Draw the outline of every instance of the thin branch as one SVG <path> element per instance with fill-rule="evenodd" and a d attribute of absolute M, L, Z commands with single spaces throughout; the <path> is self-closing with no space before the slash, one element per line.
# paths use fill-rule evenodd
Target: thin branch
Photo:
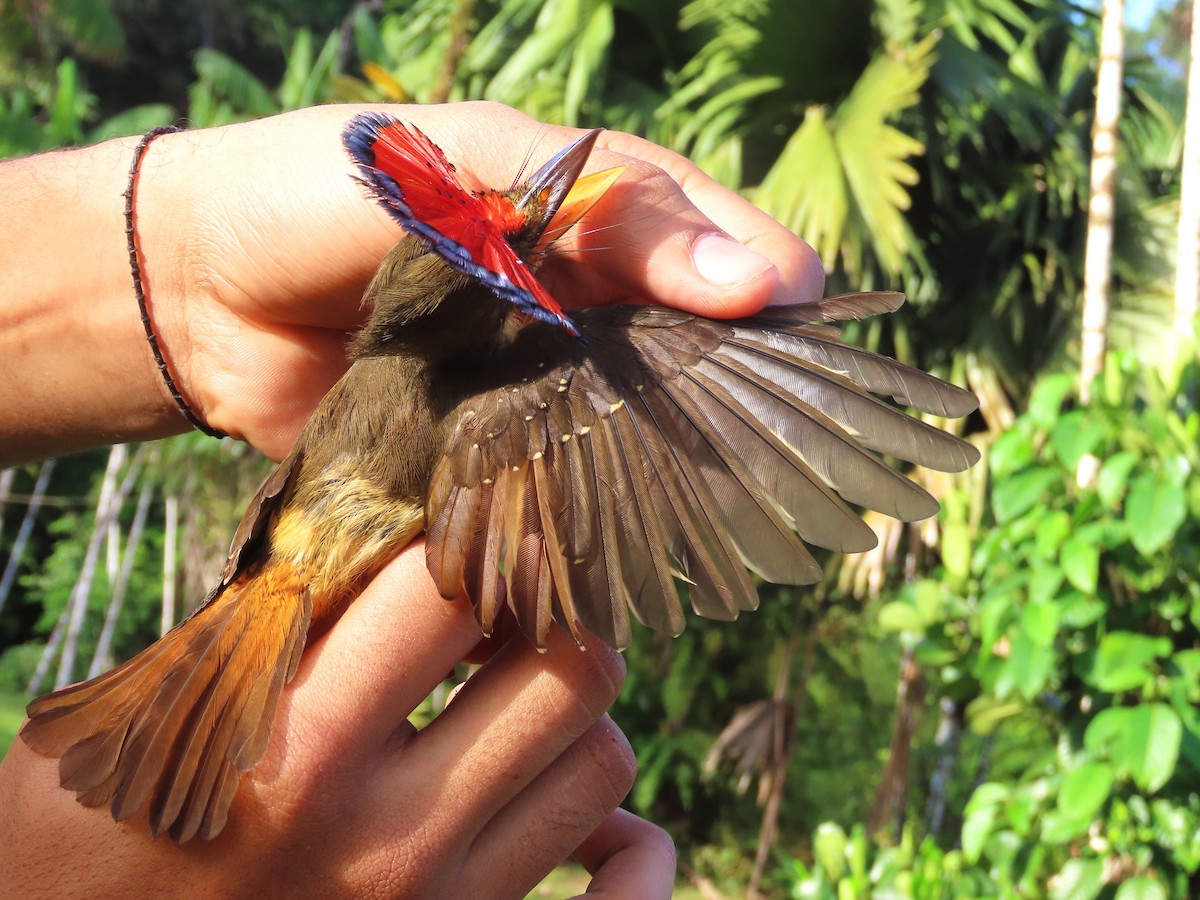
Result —
<path fill-rule="evenodd" d="M 2 611 L 9 595 L 31 534 L 38 513 L 42 505 L 42 500 L 54 469 L 56 460 L 50 458 L 42 463 L 35 485 L 3 573 L 0 577 L 0 611 Z"/>
<path fill-rule="evenodd" d="M 120 570 L 106 612 L 105 618 L 87 676 L 92 679 L 112 665 L 112 644 L 116 625 L 131 576 L 134 560 L 139 547 L 154 489 L 153 483 L 145 483 L 140 491 L 134 516 L 125 545 L 125 551 Z"/>
<path fill-rule="evenodd" d="M 16 472 L 16 468 L 8 468 L 0 472 L 0 535 L 2 535 L 5 509 L 6 505 L 14 499 L 11 492 L 12 486 Z"/>
<path fill-rule="evenodd" d="M 160 624 L 160 634 L 165 635 L 174 626 L 176 617 L 176 555 L 178 512 L 178 495 L 168 494 L 165 499 L 165 525 L 163 567 L 162 608 Z"/>
<path fill-rule="evenodd" d="M 111 451 L 96 509 L 95 523 L 86 548 L 81 570 L 71 594 L 67 607 L 69 611 L 63 649 L 55 682 L 55 688 L 60 688 L 72 682 L 78 645 L 86 614 L 92 584 L 102 542 L 106 539 L 112 522 L 119 514 L 140 470 L 145 450 L 144 444 L 129 462 L 125 477 L 118 486 L 116 479 L 119 470 L 128 456 L 127 445 L 116 445 Z"/>
<path fill-rule="evenodd" d="M 458 68 L 470 42 L 470 30 L 475 0 L 459 0 L 458 4 L 450 24 L 450 37 L 442 64 L 429 97 L 429 103 L 444 103 L 449 99 L 454 87 Z"/>

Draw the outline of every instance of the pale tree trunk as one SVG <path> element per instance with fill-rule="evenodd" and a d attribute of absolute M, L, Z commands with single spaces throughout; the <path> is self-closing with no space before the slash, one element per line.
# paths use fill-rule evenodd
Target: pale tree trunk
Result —
<path fill-rule="evenodd" d="M 52 663 L 57 654 L 65 633 L 69 607 L 64 608 L 58 619 L 50 637 L 40 657 L 34 672 L 26 689 L 26 693 L 32 695 L 40 693 L 42 689 L 42 684 L 48 673 Z"/>
<path fill-rule="evenodd" d="M 153 493 L 153 484 L 145 483 L 140 491 L 134 516 L 125 544 L 125 551 L 106 612 L 104 622 L 88 672 L 87 677 L 92 679 L 110 667 L 113 663 L 111 649 L 116 626 L 132 572 L 135 557 L 139 546 Z"/>
<path fill-rule="evenodd" d="M 97 505 L 94 524 L 86 549 L 79 576 L 74 586 L 67 606 L 68 614 L 61 658 L 54 686 L 60 688 L 72 682 L 79 641 L 85 620 L 89 597 L 102 544 L 108 536 L 112 524 L 132 489 L 143 455 L 141 450 L 130 463 L 123 481 L 117 482 L 118 473 L 128 457 L 128 448 L 124 444 L 112 447 Z"/>
<path fill-rule="evenodd" d="M 12 492 L 12 486 L 16 472 L 16 468 L 10 468 L 0 471 L 0 536 L 3 532 L 3 525 L 6 507 Z"/>
<path fill-rule="evenodd" d="M 1200 26 L 1200 0 L 1194 0 L 1191 21 L 1190 55 L 1181 179 L 1180 215 L 1177 239 L 1177 259 L 1174 320 L 1175 364 L 1181 364 L 1194 350 L 1194 321 L 1200 306 Z"/>
<path fill-rule="evenodd" d="M 120 526 L 116 517 L 112 517 L 109 522 L 105 543 L 106 552 L 105 557 L 105 573 L 109 584 L 115 583 L 119 572 L 121 560 L 121 539 Z"/>
<path fill-rule="evenodd" d="M 176 617 L 176 553 L 178 514 L 178 498 L 174 493 L 165 497 L 165 515 L 163 573 L 162 608 L 160 627 L 160 634 L 165 635 L 174 626 Z"/>
<path fill-rule="evenodd" d="M 42 463 L 37 479 L 29 498 L 28 504 L 3 573 L 0 577 L 0 611 L 4 607 L 22 559 L 55 466 L 55 460 L 49 459 Z"/>
<path fill-rule="evenodd" d="M 1080 397 L 1085 404 L 1090 400 L 1092 380 L 1102 371 L 1106 347 L 1105 332 L 1109 315 L 1117 137 L 1123 78 L 1123 34 L 1124 0 L 1104 0 L 1102 9 L 1099 60 L 1097 75 L 1095 114 L 1092 132 L 1092 151 L 1090 189 L 1084 268 L 1084 287 L 1080 373 Z"/>

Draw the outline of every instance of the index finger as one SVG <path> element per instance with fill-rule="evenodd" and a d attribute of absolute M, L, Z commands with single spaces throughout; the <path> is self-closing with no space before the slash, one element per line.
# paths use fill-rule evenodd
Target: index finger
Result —
<path fill-rule="evenodd" d="M 576 851 L 575 857 L 593 876 L 587 892 L 588 897 L 637 897 L 651 900 L 672 897 L 676 868 L 675 849 L 670 836 L 661 828 L 623 809 L 617 808 Z"/>

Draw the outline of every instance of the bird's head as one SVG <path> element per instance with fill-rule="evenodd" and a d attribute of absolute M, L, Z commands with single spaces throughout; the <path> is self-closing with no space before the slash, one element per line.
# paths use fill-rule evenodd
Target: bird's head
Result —
<path fill-rule="evenodd" d="M 619 168 L 580 177 L 600 130 L 589 131 L 541 166 L 528 181 L 506 191 L 465 191 L 440 149 L 414 128 L 382 114 L 368 113 L 354 118 L 344 133 L 345 143 L 360 172 L 359 179 L 407 233 L 384 260 L 363 297 L 373 308 L 367 324 L 351 346 L 354 357 L 403 354 L 417 355 L 433 361 L 457 358 L 509 339 L 516 326 L 531 319 L 555 324 L 575 334 L 573 323 L 533 274 L 551 247 L 593 207 L 622 172 Z"/>

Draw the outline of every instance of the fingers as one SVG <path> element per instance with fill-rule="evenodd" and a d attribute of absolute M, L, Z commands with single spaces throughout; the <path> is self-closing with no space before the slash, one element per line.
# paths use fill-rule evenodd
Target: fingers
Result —
<path fill-rule="evenodd" d="M 665 831 L 625 810 L 617 809 L 576 849 L 575 856 L 594 876 L 587 892 L 589 897 L 609 897 L 614 898 L 637 897 L 649 900 L 672 897 L 676 868 L 675 849 L 671 838 Z"/>
<path fill-rule="evenodd" d="M 508 643 L 465 685 L 445 712 L 401 749 L 396 762 L 397 789 L 411 778 L 411 771 L 438 772 L 438 817 L 451 825 L 481 827 L 537 779 L 600 718 L 618 694 L 625 675 L 624 662 L 616 652 L 597 641 L 581 651 L 565 633 L 552 632 L 546 653 L 540 653 L 522 639 Z"/>
<path fill-rule="evenodd" d="M 604 822 L 630 790 L 636 773 L 636 763 L 627 740 L 607 715 L 602 717 L 508 804 L 482 830 L 471 849 L 470 874 L 479 878 L 479 890 L 467 892 L 474 896 L 497 895 L 523 896 Z M 644 896 L 635 892 L 623 896 Z"/>
<path fill-rule="evenodd" d="M 467 601 L 446 602 L 435 589 L 425 564 L 424 540 L 409 546 L 374 579 L 327 634 L 320 638 L 305 654 L 294 683 L 287 726 L 299 733 L 320 734 L 326 754 L 348 753 L 357 756 L 377 752 L 405 722 L 407 717 L 480 639 L 480 631 Z"/>

